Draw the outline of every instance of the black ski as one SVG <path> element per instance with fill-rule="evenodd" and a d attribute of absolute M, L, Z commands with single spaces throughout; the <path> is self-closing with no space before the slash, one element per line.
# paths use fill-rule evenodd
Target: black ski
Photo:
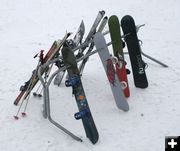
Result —
<path fill-rule="evenodd" d="M 68 76 L 69 79 L 65 81 L 66 86 L 68 87 L 72 86 L 73 92 L 74 95 L 76 100 L 79 111 L 80 112 L 75 113 L 74 117 L 78 120 L 78 119 L 82 119 L 82 120 L 86 135 L 94 145 L 98 140 L 99 136 L 92 116 L 85 94 L 82 84 L 80 76 L 79 68 L 78 70 L 76 59 L 74 54 L 71 48 L 67 46 L 64 46 L 62 50 L 62 54 L 64 63 L 67 68 Z"/>
<path fill-rule="evenodd" d="M 122 18 L 121 23 L 122 29 L 125 36 L 124 38 L 127 45 L 128 50 L 130 58 L 133 74 L 134 82 L 136 87 L 141 88 L 147 88 L 148 86 L 148 82 L 145 71 L 145 67 L 146 65 L 142 59 L 141 53 L 141 49 L 138 38 L 136 30 L 136 28 L 134 20 L 130 15 L 127 15 Z"/>

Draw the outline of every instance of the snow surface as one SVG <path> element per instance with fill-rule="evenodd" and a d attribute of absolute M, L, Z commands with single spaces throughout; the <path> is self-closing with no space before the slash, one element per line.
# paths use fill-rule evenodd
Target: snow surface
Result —
<path fill-rule="evenodd" d="M 180 57 L 180 34 L 179 30 L 180 22 L 180 0 L 128 0 L 124 1 L 120 0 L 33 0 L 0 0 L 0 91 L 0 151 L 77 151 L 81 150 L 90 151 L 115 151 L 119 150 L 124 151 L 159 151 L 164 150 L 165 136 L 172 136 L 180 135 L 179 122 L 180 124 L 180 62 L 178 61 Z M 14 106 L 13 102 L 18 93 L 19 87 L 28 79 L 38 60 L 32 57 L 42 49 L 48 50 L 55 39 L 63 38 L 65 31 L 77 32 L 76 31 L 82 19 L 84 20 L 87 34 L 99 10 L 105 10 L 107 16 L 116 14 L 121 19 L 124 15 L 129 14 L 133 16 L 137 24 L 147 24 L 138 32 L 139 38 L 144 42 L 142 48 L 144 52 L 170 65 L 167 69 L 144 57 L 149 66 L 146 71 L 149 82 L 149 87 L 143 90 L 135 87 L 133 83 L 132 74 L 129 77 L 129 81 L 131 96 L 127 100 L 130 106 L 129 112 L 124 112 L 117 109 L 106 76 L 99 58 L 97 54 L 91 57 L 86 67 L 82 78 L 85 90 L 100 137 L 98 143 L 94 145 L 86 138 L 81 121 L 77 121 L 73 118 L 73 114 L 78 111 L 75 100 L 72 96 L 71 89 L 64 86 L 59 87 L 51 85 L 50 90 L 52 113 L 53 118 L 83 139 L 82 143 L 75 141 L 71 138 L 55 127 L 42 117 L 41 111 L 42 99 L 38 99 L 31 97 L 27 110 L 27 118 L 21 118 L 17 121 L 13 119 L 13 115 L 17 112 L 18 107 Z M 130 67 L 129 58 L 126 56 L 128 67 Z M 110 51 L 113 48 L 109 47 Z"/>

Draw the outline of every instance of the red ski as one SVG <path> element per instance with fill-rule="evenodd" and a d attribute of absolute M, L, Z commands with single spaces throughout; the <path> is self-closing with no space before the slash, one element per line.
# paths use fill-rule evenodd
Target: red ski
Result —
<path fill-rule="evenodd" d="M 53 59 L 58 53 L 60 49 L 63 45 L 66 40 L 70 35 L 70 33 L 66 33 L 63 39 L 61 40 L 56 41 L 54 42 L 49 50 L 45 56 L 43 58 L 43 52 L 42 50 L 40 54 L 39 58 L 40 56 L 39 62 L 36 68 L 33 72 L 31 78 L 26 82 L 24 86 L 21 86 L 20 91 L 20 92 L 14 102 L 14 105 L 18 105 L 19 101 L 20 103 L 21 98 L 26 99 L 28 95 L 29 95 L 31 91 L 37 83 L 39 80 L 37 73 L 38 70 L 40 65 L 41 65 L 47 62 L 48 61 Z M 42 75 L 47 70 L 49 69 L 44 69 L 46 70 L 42 71 Z M 38 55 L 39 54 L 35 55 L 38 56 Z"/>

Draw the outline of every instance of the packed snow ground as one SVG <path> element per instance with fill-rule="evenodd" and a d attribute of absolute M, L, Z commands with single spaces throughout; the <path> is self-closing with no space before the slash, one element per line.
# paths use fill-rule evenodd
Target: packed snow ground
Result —
<path fill-rule="evenodd" d="M 180 64 L 179 60 L 180 54 L 180 34 L 179 30 L 180 20 L 180 0 L 135 0 L 128 0 L 124 1 L 118 0 L 92 0 L 88 1 L 80 0 L 30 0 L 32 1 L 24 0 L 0 0 L 0 91 L 0 151 L 76 151 L 82 150 L 93 151 L 115 151 L 119 150 L 124 151 L 159 151 L 164 150 L 165 136 L 175 136 L 180 134 L 179 124 L 180 122 Z M 149 66 L 146 71 L 149 82 L 149 87 L 143 90 L 136 88 L 133 83 L 132 74 L 129 77 L 129 81 L 131 96 L 127 100 L 130 106 L 129 112 L 125 113 L 117 109 L 103 68 L 97 54 L 91 57 L 85 69 L 82 79 L 85 90 L 100 137 L 99 141 L 96 145 L 92 145 L 85 135 L 81 121 L 77 121 L 73 118 L 73 114 L 77 111 L 76 103 L 71 93 L 71 89 L 64 86 L 59 87 L 51 85 L 50 90 L 52 113 L 53 118 L 76 134 L 84 140 L 82 143 L 76 141 L 59 130 L 42 117 L 41 111 L 42 99 L 38 99 L 31 97 L 27 111 L 27 118 L 21 118 L 17 121 L 13 119 L 13 115 L 17 112 L 18 107 L 14 106 L 13 102 L 18 93 L 19 88 L 29 77 L 37 62 L 33 57 L 39 50 L 43 49 L 48 50 L 55 39 L 63 38 L 65 31 L 76 32 L 76 31 L 82 19 L 84 20 L 87 34 L 99 10 L 105 10 L 107 16 L 116 14 L 121 19 L 124 15 L 129 14 L 133 16 L 137 24 L 147 24 L 138 32 L 139 38 L 144 42 L 142 48 L 144 52 L 168 64 L 169 68 L 165 68 L 144 57 Z M 129 58 L 126 56 L 129 69 L 130 67 Z"/>

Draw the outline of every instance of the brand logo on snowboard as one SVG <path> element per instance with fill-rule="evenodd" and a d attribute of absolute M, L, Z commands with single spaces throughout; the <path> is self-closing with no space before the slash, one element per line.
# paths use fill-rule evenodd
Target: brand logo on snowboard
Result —
<path fill-rule="evenodd" d="M 138 69 L 138 73 L 140 74 L 144 74 L 144 67 L 142 59 L 140 55 L 135 56 L 137 57 Z"/>
<path fill-rule="evenodd" d="M 106 66 L 107 71 L 105 72 L 107 72 L 107 76 L 110 83 L 114 86 L 115 86 L 115 72 L 112 60 L 110 59 L 108 59 L 107 62 L 107 68 Z"/>

